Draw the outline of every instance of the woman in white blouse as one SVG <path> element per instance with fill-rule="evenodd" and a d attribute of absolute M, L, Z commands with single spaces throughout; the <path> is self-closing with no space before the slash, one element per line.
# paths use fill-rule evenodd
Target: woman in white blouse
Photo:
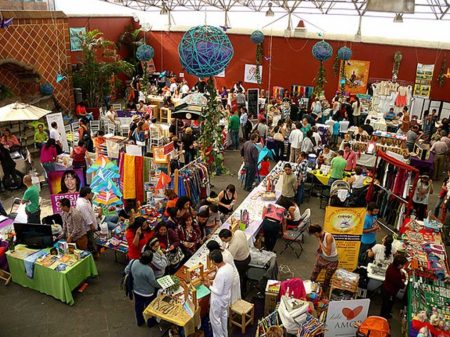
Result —
<path fill-rule="evenodd" d="M 394 254 L 396 253 L 395 249 L 392 245 L 393 241 L 393 239 L 392 235 L 388 235 L 383 238 L 382 243 L 383 244 L 377 244 L 370 249 L 368 251 L 368 255 L 369 257 L 374 259 L 374 263 L 383 262 L 388 263 L 392 263 L 394 258 Z"/>

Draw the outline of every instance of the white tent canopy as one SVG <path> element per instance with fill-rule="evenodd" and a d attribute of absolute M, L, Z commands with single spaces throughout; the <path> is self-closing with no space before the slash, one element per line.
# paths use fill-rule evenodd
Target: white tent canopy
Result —
<path fill-rule="evenodd" d="M 38 107 L 23 103 L 16 102 L 2 107 L 0 109 L 0 122 L 10 122 L 19 121 L 23 120 L 28 121 L 38 120 L 51 112 L 51 111 L 43 109 Z"/>
<path fill-rule="evenodd" d="M 389 40 L 382 43 L 450 49 L 450 4 L 442 0 L 431 1 L 425 0 L 415 0 L 415 14 L 402 14 L 403 23 L 394 22 L 395 13 L 366 11 L 367 0 L 314 1 L 238 0 L 227 1 L 217 0 L 143 0 L 139 1 L 119 0 L 55 0 L 56 9 L 64 11 L 68 15 L 126 15 L 133 16 L 143 24 L 148 23 L 147 29 L 158 30 L 181 30 L 204 23 L 230 27 L 229 33 L 244 33 L 257 29 L 261 29 L 274 35 L 294 35 L 294 29 L 300 20 L 304 21 L 307 33 L 302 34 L 312 37 L 320 33 L 327 38 L 355 39 L 361 19 L 360 34 L 357 39 L 366 42 L 380 42 L 379 36 Z M 265 16 L 270 4 L 275 16 Z M 292 32 L 285 32 L 288 27 Z"/>

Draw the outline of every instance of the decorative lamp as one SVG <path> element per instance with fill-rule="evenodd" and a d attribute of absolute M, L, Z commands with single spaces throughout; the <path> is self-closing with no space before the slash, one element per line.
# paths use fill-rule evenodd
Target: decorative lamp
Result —
<path fill-rule="evenodd" d="M 352 54 L 352 50 L 349 48 L 345 46 L 339 49 L 337 55 L 340 60 L 342 60 L 347 61 L 351 59 Z"/>
<path fill-rule="evenodd" d="M 198 77 L 202 78 L 216 75 L 220 73 L 227 67 L 233 56 L 234 52 L 232 45 L 228 37 L 222 29 L 213 26 L 203 25 L 194 27 L 188 30 L 183 36 L 178 47 L 178 52 L 181 64 L 185 68 L 187 72 Z"/>
<path fill-rule="evenodd" d="M 262 43 L 264 39 L 264 35 L 262 31 L 256 30 L 251 34 L 250 38 L 253 43 L 258 44 Z"/>
<path fill-rule="evenodd" d="M 136 51 L 136 58 L 140 61 L 150 61 L 154 56 L 154 49 L 150 45 L 144 44 L 138 47 Z"/>
<path fill-rule="evenodd" d="M 333 53 L 333 49 L 331 45 L 325 41 L 323 40 L 318 42 L 313 46 L 312 51 L 313 56 L 319 61 L 323 62 L 327 60 L 331 57 Z"/>
<path fill-rule="evenodd" d="M 52 95 L 54 90 L 53 86 L 49 83 L 48 82 L 44 84 L 43 83 L 40 87 L 40 93 L 46 96 Z"/>

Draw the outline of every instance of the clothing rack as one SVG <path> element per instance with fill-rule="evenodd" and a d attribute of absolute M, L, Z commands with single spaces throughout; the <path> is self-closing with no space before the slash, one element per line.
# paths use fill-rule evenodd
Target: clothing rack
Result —
<path fill-rule="evenodd" d="M 201 157 L 199 157 L 181 168 L 174 171 L 172 180 L 175 193 L 179 196 L 188 196 L 194 205 L 198 203 L 202 198 L 206 198 L 209 194 L 210 184 L 209 171 L 207 165 L 203 161 Z M 179 181 L 181 177 L 182 181 Z"/>

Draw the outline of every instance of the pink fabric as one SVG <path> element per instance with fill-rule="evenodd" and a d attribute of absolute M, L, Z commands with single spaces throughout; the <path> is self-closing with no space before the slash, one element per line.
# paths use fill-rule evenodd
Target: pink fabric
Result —
<path fill-rule="evenodd" d="M 284 281 L 282 281 L 280 289 L 280 296 L 282 296 L 286 294 L 292 296 L 293 298 L 300 299 L 306 299 L 306 291 L 304 287 L 303 281 L 299 278 L 294 278 Z M 289 288 L 289 294 L 286 293 Z"/>
<path fill-rule="evenodd" d="M 346 171 L 351 171 L 355 169 L 356 168 L 357 158 L 356 152 L 355 152 L 352 150 L 348 151 L 350 152 L 344 152 L 344 158 L 347 162 L 347 164 L 345 168 Z"/>
<path fill-rule="evenodd" d="M 286 213 L 286 209 L 284 207 L 277 205 L 273 204 L 269 204 L 266 209 L 263 213 L 263 218 L 268 218 L 276 221 L 283 222 L 285 213 Z"/>
<path fill-rule="evenodd" d="M 40 163 L 54 162 L 57 156 L 57 151 L 55 146 L 50 146 L 48 149 L 48 147 L 44 145 L 41 150 L 40 159 Z"/>

